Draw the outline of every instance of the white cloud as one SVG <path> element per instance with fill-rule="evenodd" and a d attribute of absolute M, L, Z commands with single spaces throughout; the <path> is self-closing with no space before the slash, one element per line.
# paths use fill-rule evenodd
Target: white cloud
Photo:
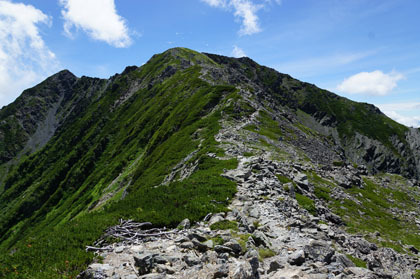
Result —
<path fill-rule="evenodd" d="M 263 5 L 257 5 L 247 0 L 231 0 L 230 3 L 234 8 L 235 12 L 234 13 L 235 17 L 236 17 L 242 21 L 242 25 L 239 33 L 242 35 L 250 35 L 261 31 L 259 24 L 259 19 L 256 13 Z"/>
<path fill-rule="evenodd" d="M 243 50 L 237 46 L 235 45 L 232 51 L 232 56 L 238 58 L 245 57 L 247 56 Z"/>
<path fill-rule="evenodd" d="M 258 4 L 251 0 L 200 0 L 206 3 L 212 7 L 215 7 L 233 11 L 234 16 L 241 22 L 241 28 L 239 32 L 240 35 L 251 35 L 262 31 L 259 24 L 259 19 L 257 13 L 261 8 L 265 7 L 265 4 L 271 4 L 273 0 L 265 0 Z M 274 0 L 278 5 L 282 2 L 278 0 Z"/>
<path fill-rule="evenodd" d="M 375 105 L 380 108 L 380 110 L 384 112 L 387 116 L 404 125 L 412 127 L 420 127 L 420 117 L 419 113 L 420 109 L 420 102 L 416 101 L 411 102 L 396 103 L 382 104 Z"/>
<path fill-rule="evenodd" d="M 58 63 L 53 52 L 48 49 L 40 35 L 38 24 L 45 24 L 49 26 L 51 23 L 51 19 L 41 11 L 30 5 L 19 3 L 15 3 L 8 1 L 0 1 L 0 105 L 4 105 L 12 101 L 20 94 L 22 90 L 32 86 L 54 72 L 58 70 Z"/>
<path fill-rule="evenodd" d="M 117 14 L 114 0 L 59 0 L 64 9 L 61 12 L 65 20 L 64 29 L 68 36 L 72 37 L 72 30 L 73 28 L 82 30 L 95 40 L 103 41 L 115 47 L 127 47 L 131 45 L 132 41 L 129 35 L 129 31 L 124 18 Z"/>
<path fill-rule="evenodd" d="M 420 111 L 420 102 L 414 102 L 395 103 L 387 104 L 381 104 L 377 105 L 381 110 L 386 111 Z"/>
<path fill-rule="evenodd" d="M 227 1 L 225 0 L 201 0 L 204 2 L 213 7 L 223 7 L 223 8 L 227 6 Z"/>
<path fill-rule="evenodd" d="M 416 128 L 420 127 L 420 116 L 404 116 L 395 111 L 383 111 L 387 116 L 400 123 L 407 126 Z"/>
<path fill-rule="evenodd" d="M 344 93 L 357 94 L 363 94 L 377 96 L 384 96 L 390 93 L 397 85 L 398 81 L 405 77 L 401 74 L 393 71 L 393 72 L 386 74 L 381 71 L 377 70 L 372 72 L 362 72 L 354 75 L 346 79 L 341 83 L 337 86 L 337 90 Z"/>

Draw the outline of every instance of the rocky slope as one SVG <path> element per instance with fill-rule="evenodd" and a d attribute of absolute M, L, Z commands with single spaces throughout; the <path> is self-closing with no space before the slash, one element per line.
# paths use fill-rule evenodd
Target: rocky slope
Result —
<path fill-rule="evenodd" d="M 187 218 L 174 230 L 145 230 L 130 222 L 122 222 L 117 234 L 112 228 L 105 233 L 108 237 L 96 242 L 96 247 L 89 247 L 96 251 L 101 263 L 92 263 L 87 270 L 80 274 L 78 278 L 232 278 L 236 279 L 255 278 L 417 278 L 420 264 L 417 248 L 403 243 L 404 233 L 395 240 L 399 249 L 390 249 L 383 242 L 392 238 L 384 228 L 377 230 L 368 207 L 359 206 L 361 222 L 373 222 L 368 231 L 360 230 L 358 234 L 350 234 L 348 228 L 353 217 L 341 213 L 332 203 L 343 204 L 346 200 L 362 205 L 362 193 L 353 194 L 351 188 L 364 189 L 372 181 L 387 189 L 394 189 L 396 183 L 392 180 L 393 176 L 368 176 L 366 168 L 347 165 L 336 166 L 311 163 L 296 153 L 293 147 L 262 145 L 258 139 L 266 137 L 245 129 L 257 121 L 258 115 L 265 108 L 256 106 L 256 112 L 246 118 L 225 121 L 216 139 L 224 148 L 226 156 L 218 159 L 238 158 L 238 167 L 221 174 L 237 183 L 237 193 L 231 201 L 228 212 L 210 213 L 202 220 L 190 226 L 190 222 Z M 418 225 L 404 227 L 405 233 L 418 234 L 420 222 L 416 218 L 419 213 L 418 185 L 399 177 L 403 191 L 410 187 L 416 196 L 412 204 L 398 213 L 391 210 L 389 218 L 406 218 L 402 223 L 409 221 Z M 283 160 L 284 155 L 297 156 L 292 160 Z M 109 244 L 109 238 L 124 241 Z M 381 197 L 386 199 L 386 193 L 378 193 Z"/>
<path fill-rule="evenodd" d="M 130 67 L 107 80 L 75 77 L 67 71 L 59 73 L 26 93 L 13 104 L 1 110 L 0 114 L 26 135 L 20 144 L 9 146 L 10 141 L 3 141 L 4 166 L 4 189 L 0 194 L 0 266 L 0 278 L 73 278 L 93 260 L 95 248 L 105 252 L 90 269 L 99 276 L 158 278 L 164 276 L 179 278 L 203 276 L 245 278 L 270 277 L 347 278 L 413 278 L 417 271 L 417 251 L 420 247 L 418 211 L 420 196 L 417 179 L 419 174 L 419 130 L 407 128 L 389 119 L 373 106 L 354 102 L 259 65 L 247 58 L 237 59 L 176 48 L 154 56 L 142 67 Z M 104 236 L 104 231 L 118 223 L 121 218 L 153 223 L 153 228 L 141 229 L 130 241 L 121 236 Z M 186 217 L 192 222 L 192 229 L 173 229 Z M 40 100 L 41 108 L 30 104 L 31 97 Z M 159 234 L 163 227 L 173 228 L 167 233 Z M 21 132 L 7 136 L 13 139 Z M 100 247 L 84 249 L 95 244 Z M 111 248 L 105 245 L 115 243 Z"/>

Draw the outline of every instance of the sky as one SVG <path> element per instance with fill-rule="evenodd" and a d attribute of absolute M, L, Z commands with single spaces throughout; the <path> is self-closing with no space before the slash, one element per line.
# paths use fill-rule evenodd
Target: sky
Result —
<path fill-rule="evenodd" d="M 247 56 L 257 62 L 355 101 L 371 103 L 377 106 L 387 115 L 400 123 L 413 127 L 420 127 L 420 1 L 416 0 L 153 0 L 0 0 L 0 107 L 14 101 L 24 89 L 34 86 L 49 76 L 63 69 L 68 69 L 76 75 L 106 78 L 123 71 L 126 66 L 133 65 L 141 66 L 153 55 L 174 47 L 185 47 L 199 51 L 237 57 Z"/>

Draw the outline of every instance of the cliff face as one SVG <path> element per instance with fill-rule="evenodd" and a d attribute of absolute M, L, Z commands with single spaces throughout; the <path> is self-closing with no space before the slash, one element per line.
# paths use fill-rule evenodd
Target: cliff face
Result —
<path fill-rule="evenodd" d="M 417 179 L 420 171 L 419 132 L 392 121 L 372 105 L 354 102 L 256 63 L 248 58 L 237 59 L 176 48 L 154 56 L 142 67 L 130 67 L 107 80 L 84 77 L 78 78 L 67 71 L 62 71 L 24 93 L 13 103 L 0 111 L 0 184 L 0 243 L 0 262 L 7 268 L 0 270 L 0 275 L 13 277 L 13 267 L 22 277 L 37 278 L 43 274 L 74 276 L 84 268 L 93 256 L 82 249 L 101 236 L 104 230 L 122 218 L 151 222 L 158 227 L 167 226 L 176 227 L 181 220 L 188 218 L 194 223 L 211 212 L 227 212 L 231 199 L 239 199 L 259 181 L 269 190 L 255 193 L 255 198 L 274 202 L 287 197 L 288 206 L 298 211 L 290 219 L 318 215 L 321 221 L 345 233 L 346 226 L 354 232 L 379 231 L 384 237 L 375 241 L 407 252 L 408 246 L 420 243 L 418 236 L 413 233 L 417 227 L 406 226 L 404 222 L 413 221 L 408 211 L 417 212 Z M 387 223 L 395 225 L 397 234 L 389 233 Z M 367 261 L 367 257 L 350 250 L 350 254 Z M 336 223 L 328 216 L 336 216 L 344 221 Z M 232 175 L 229 171 L 239 169 L 241 173 Z M 252 158 L 249 167 L 243 158 Z M 341 254 L 350 248 L 343 244 Z M 402 242 L 398 243 L 396 235 L 403 236 Z M 243 204 L 238 211 L 247 211 Z M 34 257 L 43 259 L 34 264 Z M 261 161 L 260 167 L 250 167 Z M 244 183 L 252 176 L 252 183 Z"/>

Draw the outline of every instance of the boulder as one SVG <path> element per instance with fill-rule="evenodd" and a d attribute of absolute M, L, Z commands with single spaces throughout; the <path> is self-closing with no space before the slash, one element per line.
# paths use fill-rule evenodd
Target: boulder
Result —
<path fill-rule="evenodd" d="M 155 263 L 154 258 L 159 255 L 155 253 L 143 253 L 137 256 L 134 256 L 135 266 L 138 267 L 138 271 L 140 275 L 142 275 L 147 274 L 151 272 L 155 265 Z"/>
<path fill-rule="evenodd" d="M 191 225 L 190 221 L 189 219 L 185 219 L 181 221 L 177 227 L 177 228 L 182 229 L 189 229 Z"/>
<path fill-rule="evenodd" d="M 195 239 L 201 242 L 203 242 L 207 240 L 208 239 L 204 236 L 200 234 L 196 233 L 190 233 L 187 237 L 191 240 Z"/>
<path fill-rule="evenodd" d="M 225 253 L 232 253 L 233 251 L 232 249 L 226 246 L 222 245 L 215 245 L 214 247 L 214 251 L 218 253 L 218 254 Z"/>
<path fill-rule="evenodd" d="M 216 269 L 215 274 L 214 272 L 213 278 L 223 278 L 228 277 L 229 273 L 229 269 L 227 265 L 226 264 L 222 264 L 216 267 Z"/>
<path fill-rule="evenodd" d="M 332 262 L 338 263 L 340 265 L 345 268 L 350 267 L 355 267 L 355 264 L 346 256 L 342 254 L 336 253 L 332 258 Z"/>
<path fill-rule="evenodd" d="M 253 278 L 252 268 L 249 262 L 240 262 L 236 267 L 233 273 L 232 279 L 253 279 L 254 277 Z"/>
<path fill-rule="evenodd" d="M 305 254 L 304 250 L 297 250 L 288 256 L 287 262 L 292 265 L 296 265 L 298 266 L 302 265 L 305 261 Z"/>
<path fill-rule="evenodd" d="M 224 242 L 224 247 L 225 246 L 231 249 L 235 255 L 239 255 L 242 251 L 242 247 L 240 245 L 235 239 L 231 239 L 231 240 L 225 243 Z"/>
<path fill-rule="evenodd" d="M 275 260 L 270 262 L 269 268 L 267 272 L 268 274 L 274 272 L 275 272 L 280 269 L 283 269 L 284 267 L 284 265 L 278 261 Z"/>
<path fill-rule="evenodd" d="M 306 174 L 301 173 L 297 173 L 299 174 L 295 175 L 293 181 L 299 186 L 306 190 L 309 190 L 309 182 Z"/>
<path fill-rule="evenodd" d="M 188 254 L 183 257 L 183 261 L 189 266 L 191 267 L 192 266 L 200 264 L 201 262 L 200 258 L 199 258 L 196 256 L 192 254 Z"/>
<path fill-rule="evenodd" d="M 331 259 L 335 252 L 330 246 L 327 242 L 315 240 L 314 240 L 310 242 L 310 244 L 304 247 L 304 250 L 306 257 L 312 259 L 312 260 L 321 262 L 330 263 Z"/>
<path fill-rule="evenodd" d="M 262 245 L 266 247 L 268 247 L 270 246 L 270 242 L 267 237 L 262 231 L 258 230 L 257 230 L 252 234 L 252 238 L 254 239 L 256 245 L 258 246 Z"/>

